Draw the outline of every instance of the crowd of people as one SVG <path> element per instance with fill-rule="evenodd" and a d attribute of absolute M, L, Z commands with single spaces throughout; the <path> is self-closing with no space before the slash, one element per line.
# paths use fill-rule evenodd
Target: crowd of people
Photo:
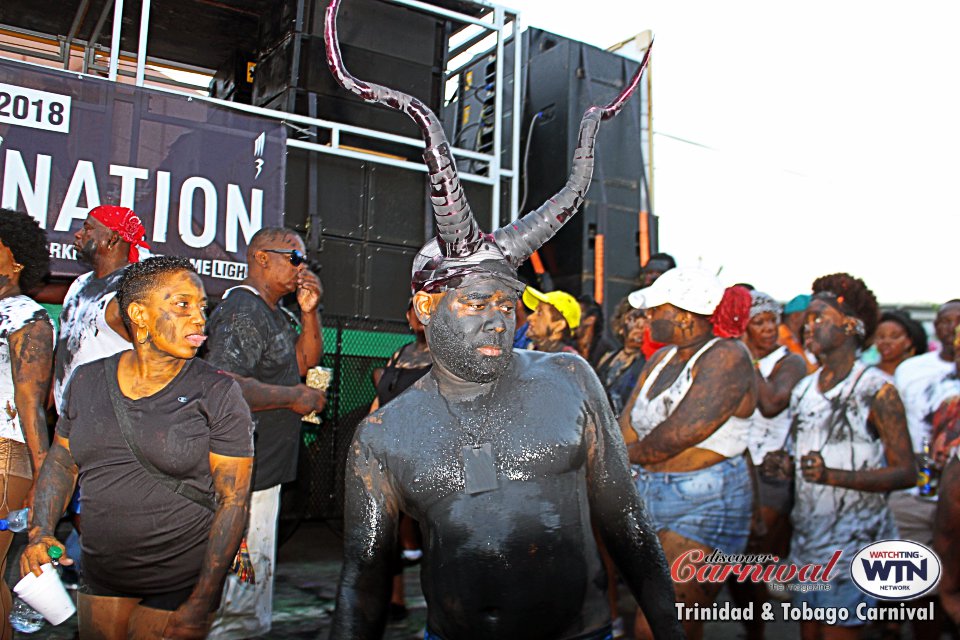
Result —
<path fill-rule="evenodd" d="M 293 231 L 264 228 L 250 242 L 248 278 L 225 294 L 208 318 L 204 286 L 186 258 L 139 258 L 144 229 L 130 209 L 102 205 L 93 209 L 75 239 L 79 257 L 92 268 L 67 290 L 57 332 L 46 310 L 25 294 L 40 286 L 48 265 L 44 232 L 30 216 L 5 209 L 0 216 L 0 310 L 6 410 L 0 449 L 1 514 L 31 505 L 30 541 L 21 559 L 21 570 L 39 572 L 53 545 L 68 548 L 62 564 L 83 563 L 79 606 L 81 637 L 254 637 L 269 632 L 279 485 L 294 478 L 301 415 L 324 408 L 325 395 L 300 382 L 322 354 L 319 280 L 306 267 L 303 242 Z M 843 272 L 822 277 L 785 305 L 748 284 L 723 287 L 716 277 L 697 268 L 678 267 L 662 253 L 641 274 L 641 287 L 617 305 L 606 339 L 601 308 L 591 298 L 525 286 L 508 313 L 517 320 L 499 348 L 567 355 L 593 369 L 629 461 L 633 483 L 668 565 L 690 551 L 771 554 L 799 565 L 820 563 L 840 549 L 846 562 L 864 544 L 896 537 L 935 547 L 945 563 L 941 592 L 925 596 L 941 610 L 939 618 L 915 622 L 914 637 L 934 637 L 960 613 L 960 560 L 950 544 L 959 527 L 960 380 L 956 362 L 960 301 L 950 300 L 937 310 L 934 341 L 905 310 L 882 311 L 864 282 Z M 424 385 L 445 384 L 435 362 L 455 361 L 462 344 L 427 341 L 443 314 L 437 299 L 413 297 L 406 312 L 415 341 L 397 351 L 373 377 L 377 393 L 370 415 L 380 422 L 400 396 L 430 406 Z M 424 558 L 421 519 L 437 516 L 401 507 L 386 568 L 393 578 L 389 617 L 405 617 L 401 569 Z M 796 591 L 790 597 L 811 607 L 879 606 L 839 566 L 829 590 Z M 593 535 L 606 576 L 611 638 L 626 634 L 615 597 L 625 549 L 608 552 L 609 537 L 593 522 Z M 710 606 L 723 584 L 692 581 L 673 585 L 672 599 L 689 606 Z M 859 638 L 862 622 L 855 618 L 833 625 L 803 621 L 803 638 Z M 729 583 L 734 601 L 759 603 L 779 596 L 764 583 Z M 539 397 L 519 383 L 487 413 Z M 67 509 L 74 511 L 72 544 L 53 537 Z M 635 638 L 653 636 L 643 606 L 633 624 Z M 702 637 L 702 621 L 683 620 L 686 637 Z M 47 429 L 47 408 L 60 416 L 51 445 Z M 441 404 L 462 426 L 476 411 L 458 417 L 448 397 Z M 298 315 L 280 303 L 287 294 L 296 294 Z M 751 621 L 748 637 L 763 638 L 763 622 Z M 0 607 L 10 612 L 10 592 L 0 586 Z M 941 469 L 940 501 L 930 496 Z M 917 488 L 919 460 L 929 468 Z M 8 549 L 12 534 L 4 530 L 0 543 Z"/>
<path fill-rule="evenodd" d="M 956 454 L 960 436 L 960 387 L 956 360 L 960 301 L 950 300 L 937 309 L 933 338 L 906 310 L 880 310 L 874 295 L 863 281 L 843 272 L 822 277 L 784 306 L 747 283 L 724 288 L 715 276 L 695 268 L 674 268 L 671 256 L 662 253 L 642 275 L 642 286 L 617 306 L 610 328 L 621 344 L 600 357 L 595 366 L 620 425 L 638 487 L 669 562 L 692 549 L 738 554 L 771 554 L 799 565 L 823 563 L 838 549 L 844 552 L 830 589 L 786 592 L 797 606 L 846 608 L 852 613 L 858 605 L 879 606 L 850 580 L 849 561 L 862 546 L 884 539 L 906 539 L 936 548 L 945 562 L 942 590 L 919 601 L 937 603 L 937 617 L 913 622 L 915 638 L 936 638 L 958 618 L 958 554 L 951 549 L 951 537 L 960 531 L 960 501 L 956 495 L 960 469 Z M 565 330 L 575 330 L 577 314 L 566 311 L 573 296 L 557 291 L 542 293 L 528 287 L 522 300 L 538 316 L 546 315 Z M 803 621 L 802 638 L 859 638 L 865 621 L 852 617 L 835 625 Z M 703 606 L 713 603 L 721 584 L 693 581 L 675 585 L 677 602 Z M 763 583 L 728 581 L 732 597 L 738 605 L 785 597 Z M 533 340 L 527 348 L 557 351 L 558 338 L 539 339 L 534 316 L 526 333 Z M 702 621 L 684 621 L 687 638 L 702 637 Z M 747 622 L 749 638 L 764 638 L 762 619 Z M 641 611 L 637 613 L 635 637 L 649 637 Z M 568 340 L 588 362 L 594 357 L 587 344 Z M 900 637 L 898 623 L 888 623 L 884 637 Z M 936 497 L 937 475 L 942 472 L 939 502 Z M 543 307 L 561 302 L 545 314 Z"/>

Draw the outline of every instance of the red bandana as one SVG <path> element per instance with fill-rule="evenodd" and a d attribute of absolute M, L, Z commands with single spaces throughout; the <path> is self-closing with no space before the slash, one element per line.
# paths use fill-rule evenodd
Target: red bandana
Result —
<path fill-rule="evenodd" d="M 716 336 L 724 338 L 739 338 L 744 334 L 750 319 L 750 311 L 752 300 L 749 290 L 740 286 L 733 286 L 726 289 L 719 304 L 710 318 Z"/>
<path fill-rule="evenodd" d="M 139 261 L 139 252 L 136 247 L 150 248 L 144 239 L 145 229 L 139 217 L 129 208 L 110 205 L 100 205 L 90 210 L 89 215 L 120 235 L 123 240 L 130 244 L 127 262 L 134 263 Z"/>

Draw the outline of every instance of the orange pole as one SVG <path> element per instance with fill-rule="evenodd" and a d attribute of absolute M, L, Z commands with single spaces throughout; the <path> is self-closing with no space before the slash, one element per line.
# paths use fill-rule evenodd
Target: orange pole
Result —
<path fill-rule="evenodd" d="M 537 251 L 534 251 L 530 258 L 531 264 L 534 270 L 537 275 L 541 275 L 545 273 L 545 269 L 543 265 L 542 261 Z"/>
<path fill-rule="evenodd" d="M 639 255 L 641 268 L 644 267 L 650 258 L 650 244 L 649 221 L 648 212 L 641 210 L 639 213 Z"/>
<path fill-rule="evenodd" d="M 604 294 L 604 282 L 605 278 L 604 265 L 604 234 L 597 234 L 595 237 L 595 243 L 594 247 L 595 255 L 594 273 L 595 277 L 594 290 L 594 300 L 599 304 L 603 304 Z"/>

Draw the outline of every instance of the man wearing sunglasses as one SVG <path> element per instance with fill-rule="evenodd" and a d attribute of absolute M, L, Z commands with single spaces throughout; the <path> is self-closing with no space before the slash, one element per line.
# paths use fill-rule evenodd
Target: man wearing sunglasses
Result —
<path fill-rule="evenodd" d="M 254 235 L 247 250 L 248 274 L 242 284 L 227 291 L 207 322 L 208 341 L 205 359 L 237 378 L 256 423 L 254 480 L 247 540 L 256 581 L 255 585 L 244 584 L 231 574 L 224 588 L 221 606 L 208 638 L 251 638 L 269 632 L 272 613 L 273 565 L 281 483 L 295 480 L 302 415 L 324 409 L 325 393 L 300 383 L 308 368 L 318 365 L 323 348 L 318 310 L 323 291 L 318 277 L 307 269 L 304 243 L 295 231 L 279 228 L 264 228 Z M 282 307 L 281 298 L 295 292 L 301 318 Z"/>

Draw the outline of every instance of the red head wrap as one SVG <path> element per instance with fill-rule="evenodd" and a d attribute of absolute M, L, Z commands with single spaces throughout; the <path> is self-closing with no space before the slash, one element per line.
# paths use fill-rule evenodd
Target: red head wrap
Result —
<path fill-rule="evenodd" d="M 120 235 L 123 240 L 130 244 L 128 255 L 128 262 L 134 263 L 139 261 L 138 247 L 143 247 L 149 249 L 149 245 L 144 241 L 145 229 L 140 219 L 131 209 L 123 207 L 110 205 L 100 205 L 90 210 L 89 215 Z"/>
<path fill-rule="evenodd" d="M 725 338 L 738 338 L 743 335 L 750 320 L 750 310 L 752 299 L 750 292 L 745 287 L 734 286 L 726 289 L 720 302 L 710 319 L 713 326 L 715 335 Z"/>

